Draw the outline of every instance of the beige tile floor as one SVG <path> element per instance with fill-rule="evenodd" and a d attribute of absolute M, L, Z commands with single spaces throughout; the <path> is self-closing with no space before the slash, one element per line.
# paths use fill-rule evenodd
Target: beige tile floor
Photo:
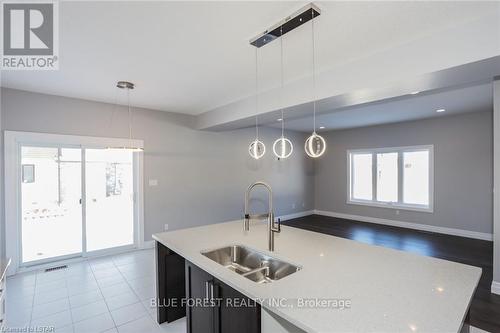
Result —
<path fill-rule="evenodd" d="M 172 323 L 159 325 L 155 321 L 155 308 L 150 306 L 150 300 L 155 297 L 154 262 L 154 250 L 141 250 L 118 255 L 98 258 L 68 265 L 68 268 L 51 272 L 38 271 L 20 274 L 7 278 L 6 311 L 6 326 L 10 328 L 47 327 L 56 333 L 69 332 L 81 333 L 118 332 L 132 332 L 143 333 L 154 332 L 175 333 L 186 332 L 186 321 L 182 319 Z"/>

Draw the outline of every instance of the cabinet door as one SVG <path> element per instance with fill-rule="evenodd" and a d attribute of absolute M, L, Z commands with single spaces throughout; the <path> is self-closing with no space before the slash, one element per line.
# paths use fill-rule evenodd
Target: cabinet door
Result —
<path fill-rule="evenodd" d="M 187 329 L 188 333 L 214 333 L 214 308 L 209 306 L 202 301 L 211 296 L 211 291 L 210 289 L 213 282 L 213 277 L 190 262 L 186 261 L 186 294 L 190 302 L 198 302 L 202 304 L 189 304 L 187 307 Z"/>
<path fill-rule="evenodd" d="M 259 304 L 220 281 L 216 280 L 214 283 L 215 292 L 214 293 L 216 298 L 220 300 L 219 305 L 215 310 L 214 318 L 215 320 L 215 333 L 232 333 L 236 332 L 241 333 L 261 333 L 261 309 Z"/>
<path fill-rule="evenodd" d="M 185 297 L 185 259 L 156 241 L 156 258 L 157 286 L 156 290 L 157 294 L 157 299 L 161 305 L 157 309 L 157 319 L 158 323 L 171 322 L 183 317 L 187 314 L 182 302 Z"/>

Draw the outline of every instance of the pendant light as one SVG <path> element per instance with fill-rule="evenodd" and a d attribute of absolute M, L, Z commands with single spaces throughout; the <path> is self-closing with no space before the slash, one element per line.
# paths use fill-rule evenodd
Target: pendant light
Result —
<path fill-rule="evenodd" d="M 323 137 L 316 133 L 316 97 L 315 66 L 315 51 L 314 18 L 315 11 L 311 9 L 312 15 L 311 23 L 312 25 L 311 32 L 312 30 L 312 62 L 313 94 L 313 133 L 308 138 L 305 143 L 305 151 L 307 155 L 313 158 L 317 158 L 323 155 L 326 150 L 326 143 Z"/>
<path fill-rule="evenodd" d="M 282 105 L 281 112 L 281 137 L 276 140 L 273 145 L 273 151 L 276 157 L 283 159 L 288 158 L 292 154 L 293 150 L 293 144 L 289 139 L 284 137 L 284 129 L 285 123 L 284 110 Z M 280 46 L 281 58 L 281 91 L 283 95 L 284 83 L 283 56 L 283 29 L 282 25 L 280 30 L 281 38 Z"/>
<path fill-rule="evenodd" d="M 266 148 L 263 142 L 259 140 L 258 121 L 258 92 L 259 94 L 258 87 L 258 58 L 257 47 L 255 50 L 255 91 L 256 89 L 255 98 L 255 107 L 256 111 L 255 120 L 256 132 L 256 136 L 255 140 L 250 143 L 248 150 L 251 157 L 257 160 L 264 156 L 265 152 L 266 152 Z"/>
<path fill-rule="evenodd" d="M 125 146 L 113 147 L 108 147 L 109 150 L 128 150 L 134 152 L 143 152 L 143 147 L 138 147 L 134 144 L 132 136 L 132 113 L 130 103 L 130 90 L 134 89 L 135 86 L 134 83 L 127 81 L 118 81 L 116 86 L 120 89 L 126 89 L 127 95 L 128 120 L 129 139 L 129 143 Z"/>

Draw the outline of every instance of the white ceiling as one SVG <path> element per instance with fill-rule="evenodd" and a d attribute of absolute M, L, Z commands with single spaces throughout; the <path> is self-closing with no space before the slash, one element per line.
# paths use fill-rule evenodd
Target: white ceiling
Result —
<path fill-rule="evenodd" d="M 65 1 L 60 4 L 60 71 L 11 71 L 2 73 L 2 86 L 38 92 L 114 103 L 117 98 L 116 80 L 135 81 L 137 88 L 131 95 L 132 105 L 160 110 L 192 114 L 198 114 L 247 97 L 254 93 L 254 48 L 248 45 L 248 40 L 259 32 L 303 6 L 307 2 L 162 2 L 156 1 L 124 2 L 79 2 Z M 361 56 L 392 48 L 434 32 L 487 16 L 498 9 L 498 3 L 492 2 L 316 2 L 323 12 L 317 23 L 317 62 L 319 71 L 347 63 Z M 310 25 L 307 24 L 285 36 L 285 81 L 291 82 L 310 74 Z M 263 90 L 279 85 L 279 43 L 275 42 L 261 49 L 261 86 Z M 126 102 L 120 96 L 118 103 Z"/>
<path fill-rule="evenodd" d="M 393 100 L 371 103 L 367 105 L 334 110 L 330 113 L 318 115 L 316 121 L 318 132 L 390 123 L 436 117 L 439 117 L 462 113 L 492 110 L 493 106 L 492 83 L 439 92 L 404 96 Z M 313 121 L 311 109 L 311 116 L 287 120 L 285 115 L 285 121 L 286 129 L 308 132 L 312 131 Z M 281 122 L 276 120 L 281 117 L 280 113 L 274 113 L 275 117 L 272 122 L 265 124 L 272 127 L 281 127 Z M 445 109 L 445 112 L 437 113 L 437 109 Z M 323 125 L 325 129 L 318 129 Z"/>

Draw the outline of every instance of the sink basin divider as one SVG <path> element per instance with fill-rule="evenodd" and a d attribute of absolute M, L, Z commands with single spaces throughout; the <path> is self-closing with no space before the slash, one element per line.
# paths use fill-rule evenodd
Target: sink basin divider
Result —
<path fill-rule="evenodd" d="M 262 266 L 241 274 L 242 276 L 246 276 L 260 271 L 262 270 L 266 270 L 265 276 L 268 276 L 269 274 L 269 267 L 267 266 Z"/>

